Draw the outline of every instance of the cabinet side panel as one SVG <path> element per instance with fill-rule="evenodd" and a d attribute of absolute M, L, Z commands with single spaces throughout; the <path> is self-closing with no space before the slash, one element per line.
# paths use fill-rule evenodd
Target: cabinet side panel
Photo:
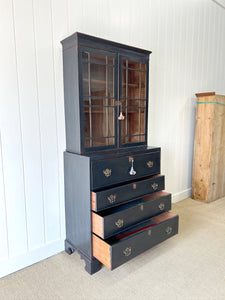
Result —
<path fill-rule="evenodd" d="M 67 241 L 71 243 L 77 249 L 87 256 L 91 257 L 91 217 L 90 210 L 91 212 L 90 197 L 90 165 L 89 158 L 79 155 L 66 152 L 64 154 L 65 185 L 65 201 L 66 223 L 66 237 Z"/>
<path fill-rule="evenodd" d="M 64 87 L 64 93 L 65 111 L 66 133 L 66 143 L 67 151 L 73 152 L 80 153 L 80 125 L 79 102 L 79 98 L 78 67 L 78 57 L 76 47 L 72 47 L 63 51 L 63 65 Z"/>
<path fill-rule="evenodd" d="M 194 154 L 193 167 L 192 190 L 192 198 L 200 200 L 207 202 L 211 168 L 210 169 L 211 159 L 212 133 L 213 129 L 214 107 L 214 103 L 201 103 L 197 105 L 195 131 Z M 208 98 L 213 98 L 209 101 L 214 101 L 214 96 L 209 97 L 201 97 L 198 102 L 204 102 L 208 101 Z"/>

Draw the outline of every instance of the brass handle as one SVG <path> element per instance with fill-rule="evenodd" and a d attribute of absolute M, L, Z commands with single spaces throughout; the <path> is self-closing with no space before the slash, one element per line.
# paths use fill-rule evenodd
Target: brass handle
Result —
<path fill-rule="evenodd" d="M 168 235 L 172 233 L 172 227 L 170 226 L 168 226 L 165 231 L 166 231 L 166 232 Z"/>
<path fill-rule="evenodd" d="M 130 169 L 129 173 L 132 177 L 132 175 L 136 175 L 136 171 L 135 171 L 133 166 L 134 160 L 133 158 L 131 161 L 132 166 L 131 164 L 131 169 Z"/>
<path fill-rule="evenodd" d="M 164 203 L 160 203 L 159 206 L 158 206 L 161 211 L 164 210 L 165 204 Z"/>
<path fill-rule="evenodd" d="M 158 183 L 155 183 L 155 181 L 152 185 L 153 190 L 156 190 L 158 187 Z"/>
<path fill-rule="evenodd" d="M 147 232 L 148 236 L 152 236 L 151 235 L 152 232 L 150 228 Z"/>
<path fill-rule="evenodd" d="M 144 205 L 142 203 L 140 206 L 140 210 L 143 211 L 144 211 Z"/>
<path fill-rule="evenodd" d="M 112 169 L 106 168 L 108 169 L 103 170 L 103 172 L 106 178 L 110 177 L 112 173 Z"/>
<path fill-rule="evenodd" d="M 123 252 L 123 254 L 127 257 L 131 255 L 131 247 L 127 247 Z"/>
<path fill-rule="evenodd" d="M 148 168 L 152 168 L 154 164 L 154 162 L 153 161 L 149 161 L 145 164 L 147 164 Z"/>
<path fill-rule="evenodd" d="M 124 224 L 123 219 L 118 219 L 115 223 L 115 225 L 119 228 L 123 227 L 123 222 Z"/>
<path fill-rule="evenodd" d="M 116 194 L 112 194 L 106 198 L 108 199 L 108 200 L 110 204 L 115 203 L 116 199 Z"/>

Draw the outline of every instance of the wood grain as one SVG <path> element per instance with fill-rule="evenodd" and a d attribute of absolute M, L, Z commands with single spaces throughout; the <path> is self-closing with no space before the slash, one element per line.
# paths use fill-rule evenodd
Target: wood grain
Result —
<path fill-rule="evenodd" d="M 156 192 L 147 196 L 144 196 L 143 199 L 150 201 L 154 199 L 168 195 L 169 193 L 161 191 L 157 192 Z"/>
<path fill-rule="evenodd" d="M 156 216 L 150 219 L 154 222 L 159 223 L 160 223 L 164 221 L 174 217 L 175 215 L 176 217 L 176 214 L 169 211 L 170 212 L 166 212 Z"/>
<path fill-rule="evenodd" d="M 92 210 L 95 210 L 96 212 L 97 206 L 96 203 L 97 205 L 96 200 L 96 193 L 95 192 L 91 192 L 91 200 Z"/>
<path fill-rule="evenodd" d="M 207 202 L 213 201 L 225 195 L 225 177 L 224 173 L 225 157 L 225 106 L 219 103 L 225 104 L 225 96 L 213 95 L 209 95 L 204 97 L 201 96 L 201 102 L 207 102 L 198 104 L 197 108 L 195 133 L 194 154 L 193 168 L 192 189 L 192 198 Z M 216 102 L 214 103 L 206 103 L 208 102 Z"/>
<path fill-rule="evenodd" d="M 200 97 L 206 97 L 211 96 L 215 96 L 215 92 L 208 92 L 206 93 L 198 93 L 194 94 L 197 95 L 195 96 L 199 98 Z"/>
<path fill-rule="evenodd" d="M 95 235 L 93 233 L 92 237 L 93 247 L 93 256 L 96 258 L 107 267 L 110 269 L 111 269 L 111 255 L 110 250 L 111 246 L 104 241 L 99 238 Z"/>
<path fill-rule="evenodd" d="M 103 228 L 104 224 L 104 219 L 100 216 L 97 214 L 93 212 L 92 213 L 92 232 L 93 232 L 99 236 L 103 238 L 104 236 Z"/>

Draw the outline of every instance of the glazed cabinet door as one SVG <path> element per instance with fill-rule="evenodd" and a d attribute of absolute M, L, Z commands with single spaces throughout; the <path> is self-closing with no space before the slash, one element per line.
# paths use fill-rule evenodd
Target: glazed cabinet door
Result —
<path fill-rule="evenodd" d="M 134 146 L 136 145 L 147 144 L 147 126 L 148 104 L 148 60 L 141 58 L 137 58 L 126 56 L 119 56 L 119 72 L 120 76 L 119 85 L 119 98 L 120 102 L 119 109 L 119 116 L 120 147 Z"/>
<path fill-rule="evenodd" d="M 101 149 L 113 148 L 117 146 L 117 124 L 116 120 L 117 112 L 117 83 L 118 63 L 117 54 L 111 52 L 85 47 L 79 47 L 79 57 L 80 103 L 81 133 L 82 143 L 82 147 L 85 151 Z"/>

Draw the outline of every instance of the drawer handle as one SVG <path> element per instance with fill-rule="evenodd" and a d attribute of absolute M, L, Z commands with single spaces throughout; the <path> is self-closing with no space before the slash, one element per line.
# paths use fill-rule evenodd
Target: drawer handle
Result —
<path fill-rule="evenodd" d="M 144 211 L 144 205 L 142 203 L 140 206 L 140 210 L 143 211 Z"/>
<path fill-rule="evenodd" d="M 155 183 L 155 181 L 152 185 L 153 190 L 156 190 L 158 187 L 158 183 Z"/>
<path fill-rule="evenodd" d="M 152 168 L 154 164 L 154 162 L 153 161 L 149 161 L 145 164 L 147 164 L 148 168 Z"/>
<path fill-rule="evenodd" d="M 116 194 L 112 194 L 106 198 L 108 199 L 108 200 L 110 204 L 111 204 L 115 203 L 116 199 Z"/>
<path fill-rule="evenodd" d="M 134 160 L 133 158 L 131 161 L 132 166 L 131 164 L 131 168 L 129 172 L 130 175 L 136 175 L 136 171 L 135 171 L 133 166 Z"/>
<path fill-rule="evenodd" d="M 118 120 L 124 120 L 125 118 L 125 117 L 122 112 L 121 110 L 119 117 L 118 115 Z"/>
<path fill-rule="evenodd" d="M 133 183 L 133 187 L 132 185 L 134 191 L 135 189 L 136 191 L 137 186 L 136 183 Z"/>
<path fill-rule="evenodd" d="M 160 203 L 158 207 L 159 207 L 160 211 L 164 210 L 165 204 L 164 203 Z"/>
<path fill-rule="evenodd" d="M 112 173 L 112 169 L 106 168 L 108 169 L 103 170 L 103 172 L 106 178 L 110 177 Z"/>
<path fill-rule="evenodd" d="M 127 257 L 131 255 L 131 247 L 127 247 L 123 252 L 123 254 Z"/>
<path fill-rule="evenodd" d="M 115 225 L 119 228 L 123 227 L 123 219 L 118 219 L 115 223 Z"/>
<path fill-rule="evenodd" d="M 166 231 L 166 232 L 168 235 L 172 233 L 172 227 L 170 226 L 168 226 L 165 231 Z"/>

